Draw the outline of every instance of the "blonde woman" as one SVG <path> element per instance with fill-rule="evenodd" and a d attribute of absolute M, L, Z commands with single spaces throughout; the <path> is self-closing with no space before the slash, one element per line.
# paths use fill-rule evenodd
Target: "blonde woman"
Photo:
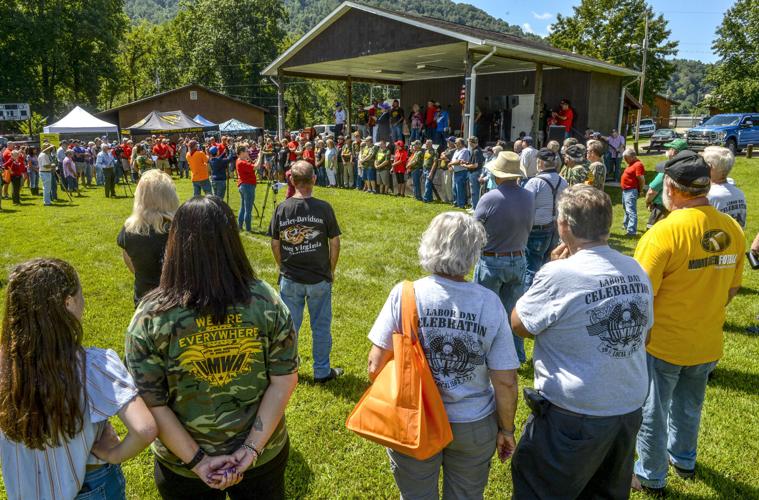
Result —
<path fill-rule="evenodd" d="M 169 175 L 157 169 L 150 169 L 142 175 L 135 191 L 133 211 L 125 223 L 117 238 L 117 243 L 123 250 L 123 258 L 127 268 L 135 275 L 134 290 L 134 300 L 136 306 L 145 294 L 159 285 L 164 254 L 169 228 L 179 203 L 174 183 Z"/>
<path fill-rule="evenodd" d="M 331 187 L 336 187 L 336 171 L 337 167 L 338 151 L 332 138 L 326 140 L 326 147 L 324 151 L 324 162 L 328 184 Z"/>

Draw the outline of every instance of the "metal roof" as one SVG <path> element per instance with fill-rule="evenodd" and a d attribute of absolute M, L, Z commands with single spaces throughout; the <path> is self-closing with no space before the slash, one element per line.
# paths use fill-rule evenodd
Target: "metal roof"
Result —
<path fill-rule="evenodd" d="M 408 14 L 346 1 L 340 5 L 313 28 L 290 47 L 262 71 L 262 75 L 275 76 L 279 69 L 287 70 L 286 62 L 327 28 L 336 22 L 345 14 L 353 9 L 390 19 L 447 36 L 456 41 L 464 42 L 470 50 L 483 53 L 495 46 L 498 56 L 523 63 L 542 63 L 550 66 L 598 72 L 622 76 L 638 76 L 640 72 L 556 48 L 544 43 L 501 32 L 472 27 L 429 17 Z M 353 59 L 354 65 L 357 60 L 381 56 L 382 54 L 373 55 Z M 321 72 L 308 69 L 312 76 L 318 76 Z M 350 72 L 340 72 L 336 75 L 347 76 Z M 325 71 L 325 76 L 337 76 Z M 321 62 L 320 66 L 330 63 Z M 411 46 L 407 52 L 414 50 Z M 376 79 L 382 79 L 381 75 Z"/>
<path fill-rule="evenodd" d="M 192 83 L 187 85 L 142 98 L 128 103 L 95 113 L 97 115 L 120 110 L 127 108 L 165 96 L 174 93 L 195 88 L 203 90 L 211 94 L 228 99 L 247 106 L 258 109 L 266 113 L 270 111 L 266 108 L 237 99 L 199 84 Z"/>

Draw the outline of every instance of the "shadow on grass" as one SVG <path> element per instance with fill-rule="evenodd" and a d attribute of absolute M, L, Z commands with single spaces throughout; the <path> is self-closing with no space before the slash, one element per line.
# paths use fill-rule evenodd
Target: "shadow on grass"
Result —
<path fill-rule="evenodd" d="M 745 287 L 741 287 L 739 290 L 738 295 L 749 295 L 747 296 L 759 295 L 759 290 L 754 289 Z"/>
<path fill-rule="evenodd" d="M 322 384 L 318 384 L 314 382 L 312 375 L 307 375 L 299 374 L 300 383 L 304 383 L 316 387 L 321 387 L 330 392 L 335 396 L 339 397 L 349 402 L 357 403 L 370 384 L 366 375 L 360 376 L 347 372 L 336 379 Z"/>
<path fill-rule="evenodd" d="M 718 365 L 713 375 L 713 378 L 709 380 L 708 385 L 714 387 L 720 387 L 726 389 L 742 392 L 749 395 L 759 396 L 759 374 L 748 373 L 727 368 Z"/>
<path fill-rule="evenodd" d="M 285 484 L 286 494 L 286 498 L 305 498 L 311 489 L 311 484 L 314 475 L 301 452 L 293 448 L 291 443 L 286 472 Z"/>
<path fill-rule="evenodd" d="M 7 213 L 7 214 L 11 213 L 15 213 L 19 211 L 18 210 L 9 208 L 6 208 L 4 205 L 1 209 L 0 207 L 0 214 Z"/>
<path fill-rule="evenodd" d="M 759 498 L 759 487 L 739 481 L 727 476 L 708 466 L 697 464 L 696 469 L 696 481 L 704 483 L 715 492 L 717 493 L 717 498 L 736 499 L 742 499 Z M 710 498 L 715 498 L 714 495 L 706 495 L 676 492 L 670 498 L 686 499 L 691 500 L 698 500 Z"/>

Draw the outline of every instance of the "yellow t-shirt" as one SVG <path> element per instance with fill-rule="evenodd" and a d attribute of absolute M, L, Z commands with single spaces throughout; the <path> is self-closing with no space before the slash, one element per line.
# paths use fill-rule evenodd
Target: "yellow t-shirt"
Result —
<path fill-rule="evenodd" d="M 203 181 L 209 179 L 208 156 L 203 151 L 197 150 L 193 153 L 187 153 L 186 157 L 191 173 L 191 182 Z"/>
<path fill-rule="evenodd" d="M 723 326 L 725 319 L 728 290 L 741 285 L 746 236 L 737 222 L 709 205 L 691 208 L 675 210 L 665 219 L 654 225 L 640 240 L 634 256 L 650 277 L 654 294 L 654 324 L 647 346 L 647 352 L 655 357 L 676 365 L 689 366 L 715 361 L 721 358 L 723 351 Z"/>

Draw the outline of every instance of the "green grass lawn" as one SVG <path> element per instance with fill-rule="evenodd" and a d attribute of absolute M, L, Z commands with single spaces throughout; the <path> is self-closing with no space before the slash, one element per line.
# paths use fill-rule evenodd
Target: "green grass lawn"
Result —
<path fill-rule="evenodd" d="M 398 496 L 383 448 L 359 438 L 344 428 L 345 419 L 367 386 L 366 359 L 370 344 L 365 337 L 393 285 L 404 278 L 414 279 L 424 275 L 416 260 L 419 237 L 433 216 L 449 208 L 439 204 L 425 205 L 409 199 L 367 195 L 353 191 L 317 189 L 316 195 L 333 204 L 343 232 L 341 257 L 334 286 L 333 365 L 344 367 L 347 374 L 336 382 L 320 387 L 312 383 L 310 331 L 306 320 L 300 334 L 301 377 L 287 411 L 292 448 L 287 474 L 287 496 L 294 498 L 387 498 Z M 0 221 L 0 291 L 12 266 L 31 257 L 48 256 L 69 260 L 80 274 L 87 305 L 84 318 L 85 345 L 112 348 L 123 355 L 124 334 L 132 314 L 132 277 L 124 265 L 115 242 L 118 231 L 131 209 L 132 198 L 105 199 L 101 189 L 90 189 L 82 198 L 50 208 L 42 207 L 41 199 L 27 196 L 21 208 L 4 201 Z M 745 327 L 759 323 L 759 273 L 745 267 L 744 287 L 729 308 L 725 331 L 725 354 L 709 386 L 702 420 L 697 481 L 687 483 L 670 475 L 671 490 L 680 498 L 759 498 L 759 338 L 745 335 Z M 759 231 L 759 159 L 739 159 L 732 175 L 747 195 L 750 210 L 747 242 Z M 137 499 L 158 498 L 152 478 L 152 458 L 147 451 L 124 465 L 128 497 Z M 276 271 L 266 236 L 243 234 L 243 242 L 256 273 L 270 284 L 276 284 Z M 503 498 L 511 496 L 510 466 L 493 461 L 486 498 Z M 637 241 L 621 234 L 620 190 L 607 188 L 616 204 L 611 245 L 630 255 Z M 181 200 L 192 195 L 189 180 L 177 181 Z M 532 368 L 520 369 L 520 385 L 532 385 Z M 521 400 L 516 422 L 520 430 L 529 413 Z M 648 214 L 641 199 L 639 228 L 644 228 Z M 239 208 L 239 196 L 234 189 L 229 198 L 233 209 Z M 643 157 L 650 170 L 661 157 Z M 263 185 L 258 187 L 257 206 L 264 197 Z M 0 480 L 0 498 L 6 497 Z M 272 210 L 268 207 L 264 227 Z"/>

